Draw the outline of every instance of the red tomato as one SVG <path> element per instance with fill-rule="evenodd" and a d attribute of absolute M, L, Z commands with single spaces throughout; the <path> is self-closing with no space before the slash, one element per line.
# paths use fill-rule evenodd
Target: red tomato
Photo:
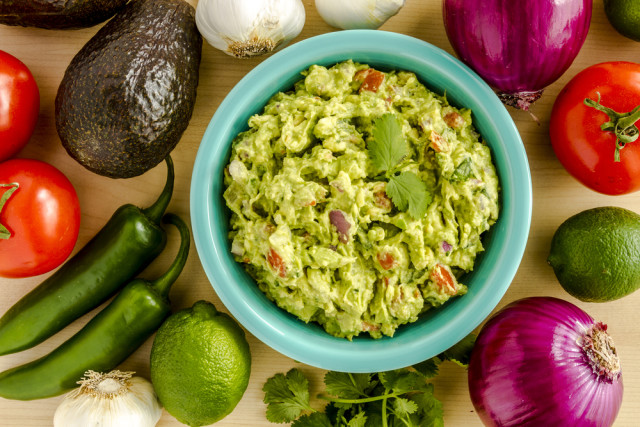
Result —
<path fill-rule="evenodd" d="M 54 167 L 42 161 L 30 159 L 12 159 L 0 164 L 0 223 L 5 229 L 0 231 L 0 277 L 28 277 L 46 273 L 63 263 L 71 253 L 76 243 L 79 231 L 80 217 L 79 201 L 74 187 L 64 174 Z"/>
<path fill-rule="evenodd" d="M 4 161 L 18 153 L 28 142 L 34 130 L 38 117 L 40 104 L 39 91 L 33 76 L 25 64 L 10 54 L 0 50 L 0 161 Z"/>
<path fill-rule="evenodd" d="M 613 112 L 606 113 L 607 108 L 624 115 L 631 112 L 640 105 L 640 64 L 628 62 L 607 62 L 588 67 L 576 75 L 562 90 L 555 101 L 550 118 L 550 136 L 552 145 L 557 157 L 569 173 L 586 186 L 598 192 L 611 195 L 620 195 L 640 190 L 640 140 L 626 143 L 619 151 L 619 161 L 615 161 L 617 138 L 613 130 L 602 130 L 601 126 L 616 116 Z M 618 122 L 620 130 L 629 124 L 625 133 L 637 135 L 640 115 L 640 110 L 629 117 Z M 585 99 L 590 99 L 591 106 L 585 105 Z"/>

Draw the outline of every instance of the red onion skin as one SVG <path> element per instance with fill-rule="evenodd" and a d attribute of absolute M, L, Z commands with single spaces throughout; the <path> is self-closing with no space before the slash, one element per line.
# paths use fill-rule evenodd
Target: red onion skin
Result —
<path fill-rule="evenodd" d="M 486 426 L 612 426 L 622 402 L 623 388 L 621 373 L 616 379 L 609 380 L 595 373 L 578 342 L 586 331 L 596 323 L 589 315 L 576 306 L 563 300 L 549 297 L 532 297 L 519 300 L 505 307 L 488 320 L 478 336 L 470 359 L 468 375 L 470 396 L 478 415 Z"/>
<path fill-rule="evenodd" d="M 513 95 L 519 100 L 542 90 L 555 81 L 569 68 L 583 45 L 589 29 L 592 11 L 592 0 L 443 0 L 443 14 L 446 32 L 452 46 L 459 58 L 478 73 L 488 84 L 504 94 Z M 529 99 L 525 101 L 524 109 L 528 108 Z"/>

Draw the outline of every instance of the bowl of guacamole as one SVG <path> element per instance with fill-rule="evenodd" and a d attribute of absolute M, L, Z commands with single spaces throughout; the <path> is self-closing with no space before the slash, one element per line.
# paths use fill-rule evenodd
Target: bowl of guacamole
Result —
<path fill-rule="evenodd" d="M 473 72 L 445 51 L 412 37 L 382 31 L 354 30 L 327 34 L 301 41 L 271 56 L 245 76 L 218 107 L 203 137 L 194 166 L 191 191 L 191 213 L 195 242 L 203 267 L 222 303 L 245 328 L 263 342 L 291 358 L 321 368 L 350 372 L 382 371 L 412 365 L 444 351 L 476 328 L 495 308 L 516 273 L 527 240 L 531 214 L 531 181 L 526 155 L 514 122 L 490 88 Z"/>

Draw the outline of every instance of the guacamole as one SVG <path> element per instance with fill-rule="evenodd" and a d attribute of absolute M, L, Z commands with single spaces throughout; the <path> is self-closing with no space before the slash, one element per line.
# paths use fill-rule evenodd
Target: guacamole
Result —
<path fill-rule="evenodd" d="M 318 322 L 329 334 L 350 339 L 364 332 L 375 338 L 392 335 L 400 325 L 416 321 L 421 313 L 468 291 L 458 279 L 473 268 L 476 255 L 483 250 L 481 235 L 496 222 L 499 211 L 499 182 L 489 149 L 472 125 L 471 111 L 450 106 L 445 97 L 429 91 L 412 72 L 396 71 L 383 72 L 351 60 L 328 67 L 315 65 L 304 71 L 292 90 L 275 94 L 261 112 L 249 118 L 249 129 L 234 138 L 229 162 L 224 171 L 224 200 L 231 211 L 230 228 L 231 252 L 255 280 L 262 291 L 280 307 L 306 322 Z M 382 116 L 392 117 L 398 124 L 399 134 L 393 142 L 406 144 L 407 155 L 402 158 L 393 176 L 383 174 L 372 159 L 371 146 Z M 417 219 L 389 189 L 390 179 L 409 171 L 419 185 L 404 185 L 406 199 L 421 215 Z M 423 197 L 413 197 L 418 186 Z"/>

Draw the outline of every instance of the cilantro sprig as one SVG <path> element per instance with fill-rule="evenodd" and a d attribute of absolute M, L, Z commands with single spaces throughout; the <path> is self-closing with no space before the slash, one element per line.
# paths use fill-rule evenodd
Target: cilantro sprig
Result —
<path fill-rule="evenodd" d="M 265 393 L 264 402 L 268 404 L 267 409 L 267 419 L 272 422 L 282 423 L 285 422 L 290 422 L 299 417 L 304 410 L 315 411 L 309 404 L 309 385 L 308 381 L 300 371 L 296 369 L 292 369 L 285 375 L 280 373 L 269 379 L 262 389 Z"/>
<path fill-rule="evenodd" d="M 409 152 L 407 143 L 402 134 L 402 125 L 395 115 L 387 113 L 374 121 L 372 134 L 372 138 L 368 144 L 369 156 L 375 168 L 382 172 L 387 180 L 386 193 L 398 209 L 402 211 L 408 211 L 413 218 L 418 219 L 424 216 L 432 197 L 423 181 L 414 173 L 410 171 L 399 171 L 399 167 Z"/>
<path fill-rule="evenodd" d="M 437 375 L 441 362 L 448 360 L 464 367 L 468 365 L 469 356 L 475 340 L 475 335 L 471 334 L 450 349 L 435 357 L 409 368 L 400 369 L 378 373 L 351 373 L 328 371 L 324 377 L 325 392 L 319 394 L 317 398 L 330 402 L 321 410 L 315 410 L 310 403 L 309 382 L 299 369 L 293 368 L 285 375 L 280 373 L 268 379 L 263 388 L 265 393 L 264 400 L 267 405 L 267 419 L 274 423 L 291 423 L 292 427 L 363 427 L 378 426 L 389 427 L 393 426 L 420 427 L 425 426 L 444 427 L 442 403 L 433 395 L 434 387 L 429 381 Z"/>

